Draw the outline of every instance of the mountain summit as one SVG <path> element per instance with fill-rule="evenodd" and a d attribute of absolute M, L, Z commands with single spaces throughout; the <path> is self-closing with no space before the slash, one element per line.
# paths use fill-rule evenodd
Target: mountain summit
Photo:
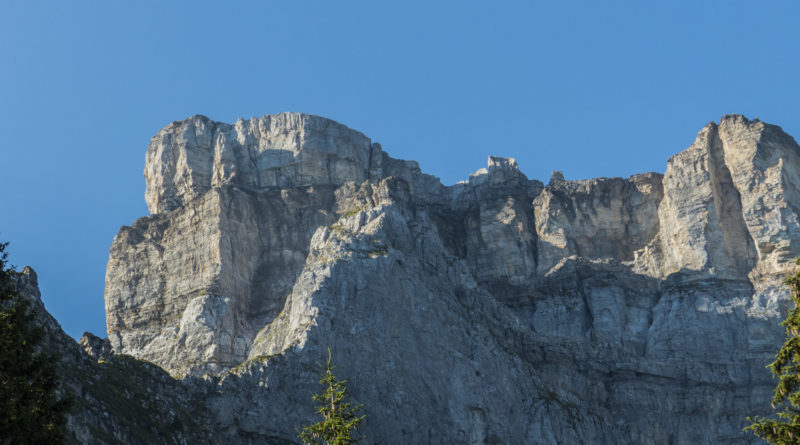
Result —
<path fill-rule="evenodd" d="M 384 443 L 520 444 L 525 443 L 750 443 L 754 439 L 741 431 L 748 416 L 768 412 L 773 383 L 766 367 L 784 339 L 780 322 L 790 298 L 782 283 L 800 252 L 800 146 L 778 127 L 732 114 L 701 129 L 694 144 L 669 159 L 665 174 L 647 173 L 630 177 L 568 181 L 557 171 L 548 185 L 526 178 L 513 159 L 490 157 L 488 166 L 449 188 L 411 162 L 393 159 L 366 136 L 328 119 L 304 114 L 285 113 L 224 124 L 197 115 L 168 125 L 151 140 L 145 160 L 146 200 L 151 214 L 120 230 L 111 247 L 106 276 L 106 312 L 111 350 L 162 366 L 198 404 L 195 419 L 216 439 L 233 444 L 296 443 L 296 428 L 314 418 L 309 394 L 316 384 L 315 365 L 330 351 L 356 402 L 364 404 L 366 436 Z"/>

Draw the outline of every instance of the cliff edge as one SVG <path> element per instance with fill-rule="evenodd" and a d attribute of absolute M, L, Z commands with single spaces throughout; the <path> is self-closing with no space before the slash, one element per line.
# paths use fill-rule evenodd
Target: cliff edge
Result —
<path fill-rule="evenodd" d="M 146 200 L 151 214 L 120 230 L 110 249 L 105 294 L 109 340 L 114 351 L 154 362 L 204 395 L 212 427 L 230 443 L 296 440 L 295 428 L 314 417 L 308 393 L 316 386 L 315 365 L 330 347 L 341 375 L 349 380 L 354 398 L 365 405 L 367 436 L 385 443 L 750 443 L 754 439 L 741 432 L 748 416 L 767 412 L 773 383 L 765 366 L 783 341 L 779 323 L 790 299 L 782 282 L 799 254 L 800 146 L 778 127 L 732 114 L 702 129 L 693 145 L 669 159 L 666 172 L 569 182 L 556 173 L 548 184 L 526 178 L 512 159 L 490 157 L 488 167 L 447 188 L 412 162 L 393 159 L 363 134 L 319 116 L 284 113 L 223 124 L 198 115 L 168 125 L 152 139 L 145 158 Z"/>

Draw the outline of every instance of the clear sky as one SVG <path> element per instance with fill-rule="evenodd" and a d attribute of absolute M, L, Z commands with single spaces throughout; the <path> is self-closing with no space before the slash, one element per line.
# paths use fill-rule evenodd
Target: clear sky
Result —
<path fill-rule="evenodd" d="M 0 0 L 0 240 L 10 241 L 11 262 L 36 268 L 46 306 L 70 335 L 78 337 L 86 330 L 105 336 L 103 293 L 105 267 L 111 242 L 120 227 L 148 214 L 144 201 L 144 156 L 150 136 L 172 121 L 200 113 L 221 121 L 286 111 L 313 113 L 332 118 L 368 135 L 394 157 L 419 161 L 423 170 L 451 184 L 484 166 L 489 155 L 514 157 L 528 177 L 548 181 L 552 170 L 563 170 L 567 179 L 628 175 L 648 171 L 664 172 L 667 157 L 687 147 L 705 124 L 731 112 L 781 125 L 789 133 L 800 138 L 800 1 L 523 1 L 474 2 L 356 1 L 217 1 L 54 2 Z"/>

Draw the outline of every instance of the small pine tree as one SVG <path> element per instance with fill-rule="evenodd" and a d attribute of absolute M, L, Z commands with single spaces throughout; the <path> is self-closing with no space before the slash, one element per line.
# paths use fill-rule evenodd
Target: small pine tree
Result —
<path fill-rule="evenodd" d="M 780 378 L 772 401 L 772 407 L 776 409 L 780 408 L 777 419 L 758 416 L 754 419 L 748 417 L 748 421 L 753 423 L 744 429 L 750 432 L 772 444 L 781 445 L 800 444 L 800 268 L 792 276 L 788 277 L 785 282 L 791 289 L 792 298 L 795 306 L 781 325 L 785 326 L 787 339 L 778 353 L 775 361 L 768 366 L 774 375 Z M 800 266 L 800 257 L 795 263 Z"/>
<path fill-rule="evenodd" d="M 359 442 L 363 437 L 357 438 L 353 437 L 353 433 L 366 416 L 358 414 L 363 405 L 353 405 L 347 401 L 348 393 L 345 380 L 337 380 L 333 373 L 334 367 L 331 362 L 331 352 L 329 348 L 326 365 L 321 370 L 321 377 L 319 382 L 324 388 L 322 393 L 312 395 L 313 400 L 318 403 L 316 411 L 323 419 L 319 422 L 303 428 L 298 437 L 302 440 L 304 444 L 347 445 Z"/>
<path fill-rule="evenodd" d="M 64 425 L 68 402 L 58 399 L 55 392 L 58 382 L 55 365 L 52 359 L 39 349 L 44 331 L 34 323 L 36 315 L 29 302 L 19 296 L 15 284 L 13 268 L 7 266 L 6 243 L 0 243 L 0 444 L 57 444 L 65 442 Z"/>

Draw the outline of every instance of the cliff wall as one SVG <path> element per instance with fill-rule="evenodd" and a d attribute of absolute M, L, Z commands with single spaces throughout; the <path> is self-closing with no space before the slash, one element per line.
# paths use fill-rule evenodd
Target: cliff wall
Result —
<path fill-rule="evenodd" d="M 198 115 L 169 125 L 152 138 L 146 158 L 147 201 L 151 214 L 120 230 L 110 250 L 105 293 L 109 338 L 113 350 L 156 363 L 203 395 L 212 427 L 230 443 L 295 440 L 295 428 L 314 419 L 308 392 L 316 388 L 315 366 L 330 347 L 342 377 L 348 378 L 354 398 L 365 405 L 368 436 L 384 443 L 750 443 L 752 438 L 740 432 L 747 416 L 767 412 L 773 383 L 766 367 L 783 340 L 779 323 L 790 299 L 782 283 L 800 252 L 798 217 L 800 206 L 800 147 L 778 127 L 732 114 L 704 127 L 690 147 L 670 158 L 665 172 L 568 182 L 556 172 L 547 185 L 525 177 L 512 159 L 495 158 L 465 181 L 447 188 L 412 162 L 393 159 L 363 134 L 321 117 L 288 113 L 223 124 Z"/>

